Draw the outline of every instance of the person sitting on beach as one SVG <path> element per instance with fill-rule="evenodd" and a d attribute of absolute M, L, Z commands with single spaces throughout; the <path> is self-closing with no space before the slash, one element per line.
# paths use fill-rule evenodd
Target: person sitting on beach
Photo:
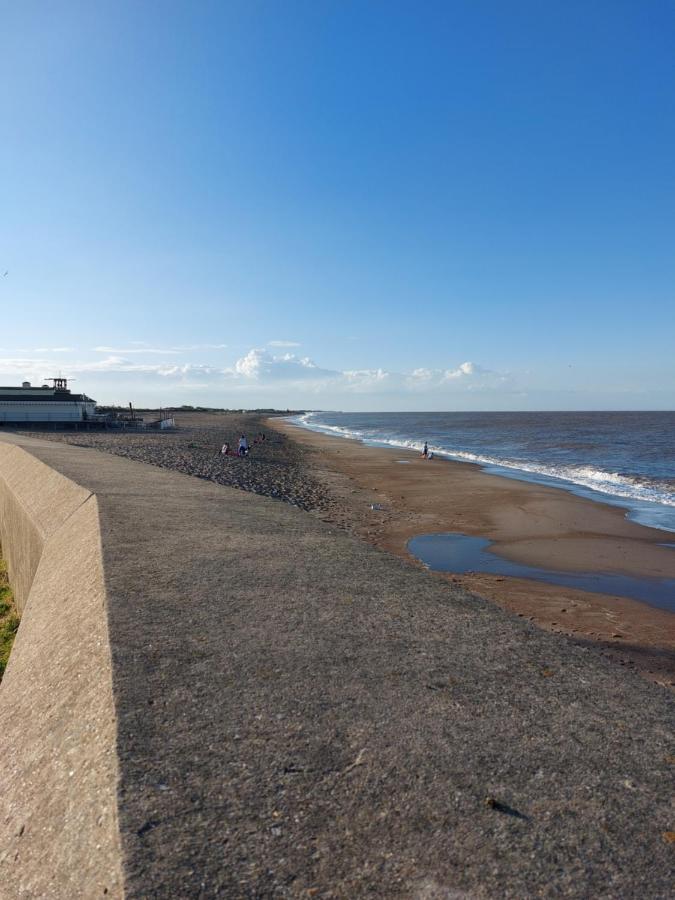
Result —
<path fill-rule="evenodd" d="M 230 446 L 229 442 L 225 442 L 222 447 L 221 452 L 222 455 L 229 455 L 230 450 Z"/>
<path fill-rule="evenodd" d="M 238 456 L 243 457 L 247 456 L 249 451 L 249 447 L 248 442 L 246 437 L 243 433 L 239 439 L 238 448 Z"/>

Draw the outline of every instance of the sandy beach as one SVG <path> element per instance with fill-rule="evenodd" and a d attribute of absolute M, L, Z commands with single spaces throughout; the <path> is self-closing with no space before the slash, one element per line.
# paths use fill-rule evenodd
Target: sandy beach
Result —
<path fill-rule="evenodd" d="M 675 578 L 675 551 L 660 545 L 672 538 L 668 533 L 629 522 L 620 508 L 590 501 L 558 489 L 487 474 L 475 465 L 438 459 L 428 462 L 413 452 L 367 446 L 359 442 L 326 436 L 275 418 L 272 426 L 311 451 L 310 468 L 339 502 L 331 505 L 329 518 L 368 541 L 411 562 L 416 562 L 405 546 L 416 535 L 438 532 L 457 532 L 491 539 L 496 553 L 517 563 L 568 572 L 604 572 L 640 577 Z M 447 578 L 548 630 L 559 633 L 636 670 L 649 679 L 672 688 L 675 684 L 675 614 L 630 599 L 572 589 L 530 580 L 477 573 L 461 575 L 431 573 L 430 577 Z M 374 503 L 384 509 L 370 509 Z"/>
<path fill-rule="evenodd" d="M 220 460 L 220 474 L 243 489 L 220 484 L 208 462 L 216 438 L 234 428 L 236 416 L 182 417 L 177 433 L 68 435 L 67 443 L 91 440 L 97 449 L 7 434 L 0 440 L 2 504 L 12 526 L 36 508 L 44 522 L 57 506 L 63 520 L 43 548 L 0 695 L 0 790 L 7 810 L 0 819 L 1 881 L 6 897 L 146 897 L 405 898 L 421 900 L 547 897 L 666 898 L 672 893 L 673 809 L 666 786 L 672 778 L 672 693 L 628 671 L 326 522 L 345 502 L 307 512 L 279 494 L 300 499 L 302 483 L 320 475 L 323 452 L 276 434 L 246 460 Z M 334 468 L 330 476 L 336 497 L 350 482 Z M 9 542 L 36 529 L 13 527 L 2 532 Z"/>
<path fill-rule="evenodd" d="M 265 420 L 253 414 L 192 413 L 178 413 L 176 432 L 41 432 L 41 438 L 85 446 L 269 497 L 299 507 L 415 565 L 422 566 L 405 548 L 410 537 L 437 532 L 457 532 L 492 539 L 494 552 L 518 563 L 571 572 L 613 572 L 636 577 L 675 577 L 675 551 L 659 545 L 671 541 L 673 535 L 629 522 L 620 508 L 586 500 L 565 491 L 488 474 L 475 465 L 436 459 L 427 463 L 415 453 L 396 449 L 378 448 L 309 431 L 276 417 Z M 675 614 L 623 597 L 578 590 L 537 581 L 472 572 L 464 575 L 430 573 L 430 578 L 446 579 L 492 601 L 543 628 L 560 634 L 666 687 L 675 688 Z M 252 438 L 264 429 L 267 441 L 254 445 L 249 459 L 224 458 L 219 451 L 224 440 L 234 442 L 243 430 Z"/>

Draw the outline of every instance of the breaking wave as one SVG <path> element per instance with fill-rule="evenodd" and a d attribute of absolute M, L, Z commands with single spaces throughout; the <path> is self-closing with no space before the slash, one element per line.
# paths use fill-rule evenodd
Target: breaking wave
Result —
<path fill-rule="evenodd" d="M 436 437 L 436 442 L 429 441 L 429 448 L 437 456 L 496 469 L 503 470 L 503 474 L 511 474 L 540 482 L 555 482 L 558 486 L 579 487 L 610 498 L 626 501 L 625 505 L 648 503 L 666 507 L 675 507 L 675 478 L 653 478 L 643 475 L 634 475 L 584 464 L 550 462 L 540 459 L 527 459 L 502 455 L 491 448 L 483 452 L 473 452 L 452 446 L 450 440 Z M 424 440 L 412 439 L 402 434 L 330 424 L 320 421 L 319 413 L 311 412 L 292 418 L 296 424 L 314 431 L 347 439 L 357 440 L 372 444 L 419 452 L 423 449 Z M 671 526 L 662 523 L 656 526 L 675 531 L 675 524 Z"/>

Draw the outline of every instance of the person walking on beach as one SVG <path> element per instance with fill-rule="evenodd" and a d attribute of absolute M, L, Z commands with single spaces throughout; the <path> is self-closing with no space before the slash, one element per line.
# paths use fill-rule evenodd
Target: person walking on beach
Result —
<path fill-rule="evenodd" d="M 243 433 L 239 439 L 238 448 L 238 453 L 239 457 L 243 457 L 247 456 L 249 451 L 249 447 L 248 442 L 246 437 Z"/>
<path fill-rule="evenodd" d="M 428 450 L 428 443 L 425 441 L 423 450 L 422 455 L 427 460 L 429 451 Z"/>

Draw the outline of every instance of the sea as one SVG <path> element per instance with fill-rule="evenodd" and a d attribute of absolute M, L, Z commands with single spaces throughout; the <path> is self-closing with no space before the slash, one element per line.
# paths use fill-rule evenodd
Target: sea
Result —
<path fill-rule="evenodd" d="M 425 442 L 435 456 L 477 464 L 490 473 L 560 488 L 596 501 L 612 504 L 625 509 L 627 517 L 635 522 L 675 533 L 675 412 L 419 412 L 355 413 L 312 411 L 293 418 L 295 423 L 311 430 L 375 445 L 421 451 Z"/>

